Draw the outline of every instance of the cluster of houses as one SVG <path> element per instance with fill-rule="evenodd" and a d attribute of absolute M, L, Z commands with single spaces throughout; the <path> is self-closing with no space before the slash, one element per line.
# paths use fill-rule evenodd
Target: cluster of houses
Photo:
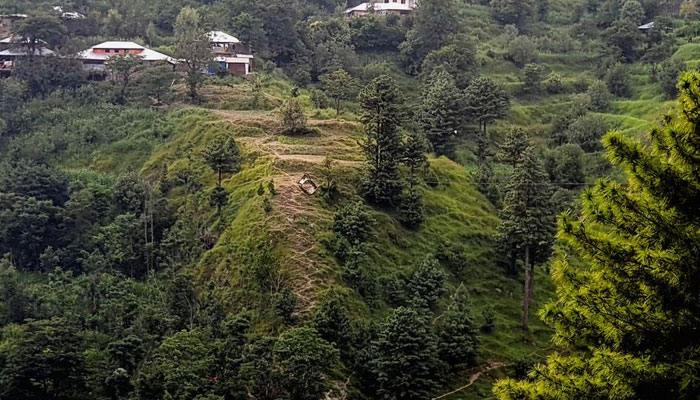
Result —
<path fill-rule="evenodd" d="M 108 41 L 95 45 L 72 56 L 81 62 L 84 69 L 94 77 L 104 77 L 108 74 L 107 61 L 111 56 L 130 54 L 139 56 L 145 65 L 166 64 L 174 66 L 180 61 L 175 58 L 130 41 Z M 206 71 L 210 74 L 227 73 L 242 76 L 250 75 L 253 71 L 253 56 L 249 48 L 232 35 L 219 31 L 211 31 L 206 34 L 210 41 L 212 53 L 213 65 Z M 40 42 L 38 46 L 34 46 L 33 54 L 28 42 L 10 35 L 0 40 L 0 76 L 9 76 L 17 59 L 28 56 L 55 56 L 54 52 L 48 48 L 45 42 Z M 7 28 L 15 21 L 28 17 L 22 14 L 0 15 L 0 23 Z M 84 17 L 76 13 L 71 13 L 68 18 L 79 18 Z"/>
<path fill-rule="evenodd" d="M 174 66 L 179 62 L 174 58 L 130 41 L 107 41 L 77 53 L 74 57 L 83 63 L 83 68 L 94 77 L 107 76 L 107 60 L 114 55 L 132 54 L 140 56 L 145 64 L 168 64 Z M 206 71 L 210 74 L 223 73 L 246 76 L 253 72 L 253 56 L 249 48 L 232 35 L 219 31 L 212 31 L 207 33 L 212 49 L 212 66 Z M 17 59 L 26 56 L 55 56 L 54 52 L 43 42 L 34 48 L 33 55 L 28 43 L 11 35 L 11 25 L 28 17 L 24 14 L 7 14 L 0 16 L 0 76 L 9 76 Z M 365 2 L 346 10 L 345 15 L 349 18 L 357 18 L 369 15 L 387 15 L 391 14 L 403 16 L 412 12 L 417 5 L 417 0 L 373 0 L 369 2 Z M 58 5 L 52 8 L 62 19 L 71 20 L 84 19 L 85 15 L 75 12 L 66 12 Z"/>

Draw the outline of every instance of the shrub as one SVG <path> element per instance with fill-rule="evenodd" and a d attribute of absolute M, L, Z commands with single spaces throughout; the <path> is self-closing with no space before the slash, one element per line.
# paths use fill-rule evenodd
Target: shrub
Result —
<path fill-rule="evenodd" d="M 425 305 L 431 308 L 445 292 L 446 273 L 445 273 L 435 258 L 429 257 L 422 261 L 414 270 L 408 282 L 408 291 L 411 301 L 419 306 Z"/>
<path fill-rule="evenodd" d="M 603 112 L 607 111 L 610 105 L 611 95 L 606 84 L 599 80 L 595 80 L 590 86 L 587 91 L 590 101 L 590 106 L 593 111 L 599 112 Z"/>
<path fill-rule="evenodd" d="M 298 99 L 294 98 L 289 98 L 282 106 L 280 110 L 282 133 L 288 135 L 301 135 L 309 133 L 310 131 L 307 126 L 307 121 L 303 107 Z"/>
<path fill-rule="evenodd" d="M 468 260 L 463 246 L 452 242 L 440 243 L 435 257 L 442 263 L 448 266 L 451 271 L 457 274 L 459 274 L 465 271 L 468 265 Z"/>
<path fill-rule="evenodd" d="M 528 36 L 518 36 L 513 40 L 509 42 L 506 58 L 517 66 L 521 68 L 530 63 L 537 61 L 538 55 L 537 49 L 535 44 Z"/>
<path fill-rule="evenodd" d="M 332 228 L 335 233 L 351 243 L 361 243 L 367 241 L 371 236 L 372 232 L 372 228 L 375 222 L 374 218 L 361 202 L 354 202 L 344 207 L 335 214 Z"/>
<path fill-rule="evenodd" d="M 481 327 L 481 331 L 488 333 L 492 332 L 495 328 L 496 324 L 495 323 L 495 312 L 492 306 L 490 305 L 483 309 L 482 314 L 483 323 Z"/>
<path fill-rule="evenodd" d="M 565 89 L 562 78 L 559 74 L 555 73 L 551 73 L 544 83 L 544 87 L 546 91 L 552 94 L 556 94 L 563 93 Z"/>
<path fill-rule="evenodd" d="M 297 308 L 298 299 L 295 293 L 287 285 L 281 292 L 277 294 L 275 301 L 275 314 L 282 318 L 285 323 L 288 324 L 292 323 L 294 319 L 293 315 Z"/>
<path fill-rule="evenodd" d="M 605 75 L 605 81 L 611 93 L 619 97 L 627 97 L 630 95 L 629 78 L 629 74 L 627 68 L 621 64 L 616 64 L 615 66 L 611 67 Z"/>
<path fill-rule="evenodd" d="M 600 117 L 593 115 L 585 115 L 576 119 L 568 128 L 567 133 L 568 141 L 579 145 L 585 152 L 596 152 L 602 150 L 601 138 L 608 132 L 610 128 L 607 122 Z"/>

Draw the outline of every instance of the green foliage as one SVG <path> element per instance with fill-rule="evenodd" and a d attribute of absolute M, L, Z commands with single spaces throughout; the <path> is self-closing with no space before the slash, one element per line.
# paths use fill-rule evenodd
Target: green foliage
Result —
<path fill-rule="evenodd" d="M 605 112 L 609 109 L 610 105 L 611 97 L 607 84 L 600 80 L 596 80 L 592 82 L 587 91 L 590 100 L 591 110 L 598 112 Z"/>
<path fill-rule="evenodd" d="M 191 399 L 211 392 L 211 382 L 216 373 L 217 363 L 212 348 L 208 346 L 209 338 L 203 330 L 195 329 L 181 331 L 165 339 L 141 370 L 139 376 L 137 391 L 141 397 L 152 398 L 161 398 L 168 397 L 179 400 Z"/>
<path fill-rule="evenodd" d="M 153 101 L 155 105 L 167 104 L 171 99 L 171 88 L 177 77 L 177 76 L 170 65 L 161 65 L 152 67 L 145 69 L 139 78 L 137 83 L 138 91 Z"/>
<path fill-rule="evenodd" d="M 660 65 L 655 71 L 652 77 L 654 79 L 659 83 L 665 95 L 669 98 L 675 98 L 678 94 L 678 81 L 681 74 L 687 69 L 685 63 L 677 59 L 675 60 L 669 60 L 662 63 Z"/>
<path fill-rule="evenodd" d="M 531 141 L 526 131 L 522 128 L 513 126 L 508 131 L 503 142 L 500 146 L 498 157 L 500 161 L 510 164 L 514 169 L 521 159 L 526 150 L 531 146 Z"/>
<path fill-rule="evenodd" d="M 312 325 L 319 335 L 322 338 L 328 342 L 334 344 L 340 348 L 346 347 L 351 333 L 351 327 L 347 309 L 343 299 L 336 292 L 329 292 L 325 297 L 315 312 L 312 319 Z"/>
<path fill-rule="evenodd" d="M 297 309 L 298 300 L 297 295 L 293 292 L 289 286 L 285 286 L 277 295 L 275 301 L 275 312 L 285 323 L 289 324 L 294 321 L 294 314 Z"/>
<path fill-rule="evenodd" d="M 447 266 L 454 274 L 461 274 L 467 270 L 469 263 L 464 246 L 451 242 L 441 243 L 436 252 L 436 259 Z"/>
<path fill-rule="evenodd" d="M 3 347 L 0 353 L 0 394 L 5 398 L 41 399 L 50 398 L 60 400 L 86 399 L 87 379 L 87 367 L 81 338 L 78 329 L 67 321 L 58 319 L 27 322 L 18 332 L 12 332 L 11 327 L 6 327 L 3 332 Z"/>
<path fill-rule="evenodd" d="M 209 141 L 207 146 L 202 153 L 202 156 L 207 165 L 217 173 L 218 177 L 218 186 L 221 186 L 222 178 L 222 173 L 234 173 L 240 171 L 241 153 L 235 141 L 231 136 L 224 134 L 219 134 Z"/>
<path fill-rule="evenodd" d="M 483 332 L 488 333 L 493 332 L 496 326 L 495 313 L 493 307 L 489 306 L 484 308 L 482 312 L 482 317 L 483 323 L 480 328 Z"/>
<path fill-rule="evenodd" d="M 467 41 L 468 39 L 460 36 L 457 38 L 453 39 L 451 44 L 446 45 L 439 49 L 429 52 L 423 61 L 421 68 L 421 75 L 430 78 L 434 72 L 442 70 L 446 72 L 454 78 L 456 85 L 460 88 L 464 88 L 469 84 L 476 74 L 476 51 L 473 45 Z"/>
<path fill-rule="evenodd" d="M 465 94 L 465 110 L 467 115 L 473 120 L 478 122 L 480 127 L 480 133 L 479 144 L 480 146 L 487 141 L 487 125 L 498 119 L 503 118 L 506 112 L 510 107 L 510 100 L 508 95 L 504 89 L 494 81 L 488 78 L 475 78 L 467 88 Z M 485 156 L 482 150 L 478 153 L 480 164 L 484 162 Z"/>
<path fill-rule="evenodd" d="M 524 306 L 523 326 L 524 330 L 529 330 L 529 303 L 533 293 L 534 266 L 545 261 L 549 258 L 553 241 L 555 224 L 555 216 L 552 211 L 550 201 L 552 191 L 550 186 L 549 179 L 536 152 L 533 148 L 529 148 L 522 156 L 507 186 L 507 191 L 504 197 L 504 205 L 501 213 L 502 221 L 499 231 L 498 240 L 505 253 L 511 257 L 511 269 L 515 270 L 515 263 L 517 259 L 523 259 L 525 265 Z"/>
<path fill-rule="evenodd" d="M 401 19 L 390 14 L 385 17 L 373 15 L 369 15 L 362 18 L 350 19 L 349 24 L 351 29 L 352 41 L 356 50 L 361 51 L 370 51 L 393 50 L 397 48 L 405 38 L 405 31 L 401 25 Z"/>
<path fill-rule="evenodd" d="M 495 177 L 491 163 L 485 162 L 480 164 L 474 177 L 474 181 L 480 191 L 493 205 L 498 206 L 501 204 L 501 192 L 498 184 L 494 181 Z"/>
<path fill-rule="evenodd" d="M 330 344 L 321 338 L 313 328 L 303 327 L 289 330 L 283 333 L 274 345 L 274 354 L 278 361 L 279 372 L 282 384 L 289 394 L 290 399 L 297 400 L 314 400 L 320 398 L 329 388 L 328 376 L 339 360 L 339 352 Z"/>
<path fill-rule="evenodd" d="M 438 71 L 430 77 L 424 90 L 418 118 L 425 136 L 429 140 L 436 155 L 454 156 L 455 137 L 464 131 L 463 105 L 463 96 L 458 89 L 452 76 L 443 71 Z"/>
<path fill-rule="evenodd" d="M 42 42 L 54 46 L 60 45 L 66 38 L 67 30 L 61 20 L 53 16 L 45 15 L 36 15 L 24 19 L 12 26 L 12 33 L 25 41 L 27 45 L 30 54 L 37 54 L 37 52 L 42 46 Z"/>
<path fill-rule="evenodd" d="M 399 46 L 401 59 L 407 72 L 411 74 L 418 74 L 425 58 L 431 51 L 439 49 L 448 44 L 450 38 L 461 31 L 457 8 L 457 3 L 453 0 L 426 0 L 413 13 L 413 25 L 406 35 L 406 40 Z"/>
<path fill-rule="evenodd" d="M 123 104 L 126 100 L 126 92 L 133 77 L 141 70 L 143 66 L 141 57 L 134 54 L 127 53 L 125 54 L 120 54 L 109 57 L 105 63 L 108 69 L 115 78 L 121 82 L 119 94 L 116 101 L 120 104 Z"/>
<path fill-rule="evenodd" d="M 563 349 L 549 356 L 546 362 L 537 366 L 526 381 L 507 380 L 499 383 L 494 391 L 500 399 L 566 399 L 616 397 L 622 399 L 653 399 L 673 393 L 676 398 L 696 398 L 700 392 L 696 371 L 689 367 L 696 357 L 696 337 L 687 333 L 697 329 L 697 280 L 693 278 L 698 267 L 693 254 L 698 230 L 696 177 L 700 168 L 697 158 L 689 155 L 697 151 L 697 132 L 700 77 L 694 72 L 681 76 L 679 113 L 668 116 L 661 127 L 651 129 L 647 147 L 616 132 L 604 138 L 610 161 L 622 168 L 631 185 L 627 186 L 604 179 L 582 196 L 582 213 L 580 217 L 564 216 L 560 223 L 560 236 L 575 255 L 559 257 L 554 266 L 553 277 L 558 287 L 557 298 L 543 309 L 541 315 L 555 330 L 554 343 Z"/>
<path fill-rule="evenodd" d="M 381 325 L 377 338 L 373 344 L 376 354 L 375 368 L 379 387 L 378 394 L 380 398 L 393 400 L 398 399 L 421 399 L 428 398 L 430 391 L 436 386 L 435 373 L 438 367 L 437 347 L 435 335 L 430 328 L 427 318 L 411 308 L 399 307 L 393 311 Z"/>
<path fill-rule="evenodd" d="M 621 97 L 627 97 L 630 95 L 629 78 L 629 74 L 627 68 L 621 64 L 617 64 L 610 69 L 605 75 L 605 81 L 611 93 L 616 96 Z"/>
<path fill-rule="evenodd" d="M 445 312 L 438 321 L 437 330 L 438 344 L 438 353 L 441 360 L 447 364 L 450 370 L 456 371 L 470 366 L 474 364 L 478 351 L 480 340 L 478 336 L 478 329 L 473 319 L 471 311 L 471 306 L 464 286 L 460 285 L 454 294 L 451 299 L 451 303 Z"/>
<path fill-rule="evenodd" d="M 86 75 L 80 63 L 72 59 L 66 59 L 55 57 L 38 57 L 32 57 L 20 58 L 17 62 L 16 66 L 13 70 L 13 77 L 23 83 L 29 96 L 45 98 L 48 95 L 60 89 L 69 90 L 74 92 L 81 86 L 86 83 Z"/>
<path fill-rule="evenodd" d="M 602 150 L 602 144 L 601 140 L 603 136 L 610 128 L 609 124 L 602 118 L 598 116 L 588 114 L 580 117 L 574 120 L 569 127 L 566 134 L 570 143 L 578 144 L 585 152 L 594 152 Z"/>
<path fill-rule="evenodd" d="M 533 15 L 534 11 L 534 2 L 531 0 L 491 0 L 490 5 L 494 18 L 502 24 L 514 24 L 518 26 L 523 26 L 529 17 Z"/>
<path fill-rule="evenodd" d="M 521 80 L 523 85 L 523 90 L 528 93 L 536 93 L 540 91 L 542 83 L 543 77 L 543 71 L 542 67 L 536 64 L 528 64 L 523 67 Z"/>
<path fill-rule="evenodd" d="M 280 122 L 282 129 L 282 133 L 288 135 L 300 135 L 309 133 L 311 131 L 307 126 L 307 119 L 304 113 L 303 107 L 297 98 L 292 97 L 285 101 L 280 110 Z"/>
<path fill-rule="evenodd" d="M 355 202 L 347 205 L 337 212 L 334 217 L 333 227 L 333 231 L 338 235 L 352 243 L 360 243 L 365 242 L 371 238 L 373 226 L 376 222 L 371 214 L 361 202 Z"/>
<path fill-rule="evenodd" d="M 506 58 L 520 68 L 522 68 L 528 64 L 536 62 L 538 57 L 538 51 L 536 45 L 529 37 L 520 35 L 508 43 L 508 52 Z"/>
<path fill-rule="evenodd" d="M 367 175 L 363 184 L 364 195 L 371 201 L 383 205 L 388 205 L 396 203 L 403 189 L 403 183 L 398 169 L 402 153 L 402 138 L 399 130 L 401 107 L 401 94 L 395 82 L 387 76 L 380 76 L 374 80 L 360 92 L 359 101 L 362 111 L 361 119 L 364 126 L 364 137 L 361 145 L 365 154 L 367 165 Z"/>
<path fill-rule="evenodd" d="M 178 65 L 185 75 L 185 81 L 190 99 L 194 102 L 198 97 L 198 91 L 204 80 L 204 71 L 213 61 L 213 57 L 210 46 L 209 40 L 200 26 L 200 16 L 196 9 L 185 7 L 180 11 L 174 24 L 176 41 L 175 46 L 175 57 L 181 60 Z"/>
<path fill-rule="evenodd" d="M 401 202 L 399 208 L 399 221 L 405 226 L 410 229 L 418 229 L 425 220 L 423 198 L 420 192 L 414 187 L 412 188 L 408 188 L 401 196 Z"/>
<path fill-rule="evenodd" d="M 414 269 L 408 281 L 407 288 L 410 294 L 410 300 L 418 307 L 424 306 L 433 307 L 439 298 L 443 296 L 446 290 L 445 285 L 447 277 L 444 271 L 436 259 L 432 257 L 428 257 L 419 263 Z"/>
<path fill-rule="evenodd" d="M 556 73 L 551 73 L 543 83 L 545 89 L 548 93 L 553 94 L 559 94 L 564 92 L 565 90 L 564 84 L 560 75 Z"/>
<path fill-rule="evenodd" d="M 578 144 L 565 144 L 547 152 L 545 159 L 545 165 L 551 181 L 564 188 L 571 189 L 581 186 L 585 181 L 583 158 L 584 152 Z"/>
<path fill-rule="evenodd" d="M 320 76 L 320 79 L 323 84 L 326 94 L 333 99 L 334 107 L 336 111 L 336 117 L 340 115 L 341 109 L 342 101 L 347 100 L 350 98 L 354 91 L 354 80 L 344 69 L 339 69 L 327 75 Z"/>

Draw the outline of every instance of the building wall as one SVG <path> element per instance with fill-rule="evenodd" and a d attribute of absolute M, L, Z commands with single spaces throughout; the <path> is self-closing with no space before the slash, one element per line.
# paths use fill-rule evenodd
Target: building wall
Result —
<path fill-rule="evenodd" d="M 246 67 L 249 64 L 237 63 L 229 63 L 227 67 L 228 72 L 239 76 L 243 76 L 247 75 L 248 71 Z"/>

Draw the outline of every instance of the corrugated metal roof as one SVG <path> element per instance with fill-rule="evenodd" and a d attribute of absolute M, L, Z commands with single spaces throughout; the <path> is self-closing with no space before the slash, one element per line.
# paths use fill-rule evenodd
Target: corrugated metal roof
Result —
<path fill-rule="evenodd" d="M 240 41 L 235 37 L 231 35 L 221 31 L 211 31 L 206 33 L 207 36 L 211 42 L 216 43 L 240 43 Z"/>
<path fill-rule="evenodd" d="M 7 49 L 0 52 L 0 56 L 24 56 L 29 54 L 29 51 L 26 49 Z M 56 54 L 52 50 L 45 48 L 37 49 L 34 52 L 35 55 L 48 56 Z"/>
<path fill-rule="evenodd" d="M 344 13 L 349 13 L 355 11 L 367 11 L 370 9 L 370 5 L 372 5 L 375 11 L 412 11 L 413 7 L 409 4 L 393 3 L 372 3 L 366 2 L 352 8 L 347 9 Z"/>
<path fill-rule="evenodd" d="M 166 61 L 172 63 L 177 63 L 176 59 L 167 55 L 144 47 L 132 42 L 109 41 L 96 45 L 89 49 L 81 51 L 77 54 L 77 58 L 85 60 L 105 61 L 116 54 L 102 53 L 94 53 L 93 49 L 105 49 L 128 50 L 143 50 L 137 55 L 145 61 Z"/>
<path fill-rule="evenodd" d="M 92 47 L 94 49 L 143 49 L 146 48 L 136 43 L 127 41 L 107 41 L 102 43 L 101 43 Z"/>

